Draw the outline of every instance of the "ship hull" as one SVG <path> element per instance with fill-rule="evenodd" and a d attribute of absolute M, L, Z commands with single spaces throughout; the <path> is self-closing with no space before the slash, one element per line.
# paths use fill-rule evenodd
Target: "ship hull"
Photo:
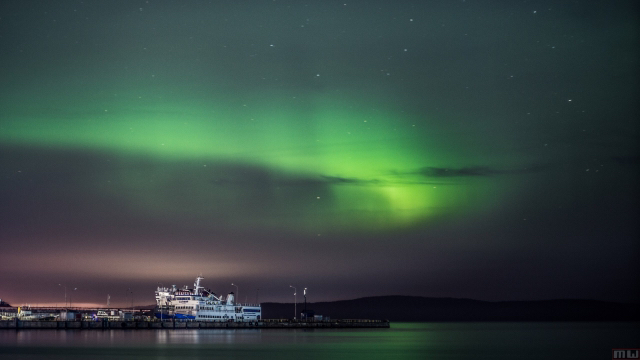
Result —
<path fill-rule="evenodd" d="M 154 313 L 154 314 L 157 319 L 167 319 L 169 320 L 174 318 L 174 316 L 173 315 L 157 313 Z"/>
<path fill-rule="evenodd" d="M 177 313 L 174 315 L 175 319 L 182 320 L 195 320 L 196 318 L 196 316 L 188 315 Z"/>

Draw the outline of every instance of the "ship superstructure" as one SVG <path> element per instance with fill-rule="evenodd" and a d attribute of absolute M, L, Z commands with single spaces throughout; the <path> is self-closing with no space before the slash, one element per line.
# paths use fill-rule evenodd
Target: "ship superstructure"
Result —
<path fill-rule="evenodd" d="M 158 287 L 155 294 L 157 304 L 155 316 L 160 319 L 184 319 L 201 321 L 222 322 L 249 322 L 261 320 L 261 308 L 260 304 L 240 304 L 235 301 L 235 294 L 232 292 L 224 296 L 218 296 L 210 290 L 201 286 L 200 283 L 204 278 L 198 275 L 194 284 L 194 288 L 190 289 L 186 286 L 183 288 L 178 288 L 173 284 L 171 288 L 163 287 Z"/>

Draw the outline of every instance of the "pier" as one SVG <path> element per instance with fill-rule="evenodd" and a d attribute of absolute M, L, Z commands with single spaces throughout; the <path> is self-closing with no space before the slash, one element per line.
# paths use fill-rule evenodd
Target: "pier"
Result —
<path fill-rule="evenodd" d="M 75 329 L 79 330 L 88 329 L 171 329 L 294 329 L 301 328 L 305 329 L 338 328 L 390 328 L 390 322 L 383 320 L 351 319 L 324 321 L 295 321 L 283 319 L 266 319 L 262 321 L 250 322 L 225 322 L 187 321 L 58 321 L 24 320 L 13 319 L 0 321 L 0 329 L 24 330 L 29 329 Z"/>

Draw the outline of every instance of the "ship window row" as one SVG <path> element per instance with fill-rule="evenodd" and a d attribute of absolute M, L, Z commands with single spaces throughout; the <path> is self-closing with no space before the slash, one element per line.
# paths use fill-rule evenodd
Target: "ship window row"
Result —
<path fill-rule="evenodd" d="M 192 309 L 195 307 L 191 306 L 177 306 L 174 308 L 179 309 Z"/>
<path fill-rule="evenodd" d="M 222 317 L 223 316 L 210 315 L 199 315 L 200 318 L 204 318 L 221 319 Z"/>

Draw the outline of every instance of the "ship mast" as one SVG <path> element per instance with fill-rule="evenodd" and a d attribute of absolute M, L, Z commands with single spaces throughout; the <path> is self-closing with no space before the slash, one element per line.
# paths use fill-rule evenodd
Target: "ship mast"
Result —
<path fill-rule="evenodd" d="M 194 284 L 194 295 L 200 295 L 200 289 L 202 289 L 204 288 L 200 286 L 200 281 L 204 279 L 202 276 L 202 274 L 201 274 L 196 278 L 196 282 Z"/>

